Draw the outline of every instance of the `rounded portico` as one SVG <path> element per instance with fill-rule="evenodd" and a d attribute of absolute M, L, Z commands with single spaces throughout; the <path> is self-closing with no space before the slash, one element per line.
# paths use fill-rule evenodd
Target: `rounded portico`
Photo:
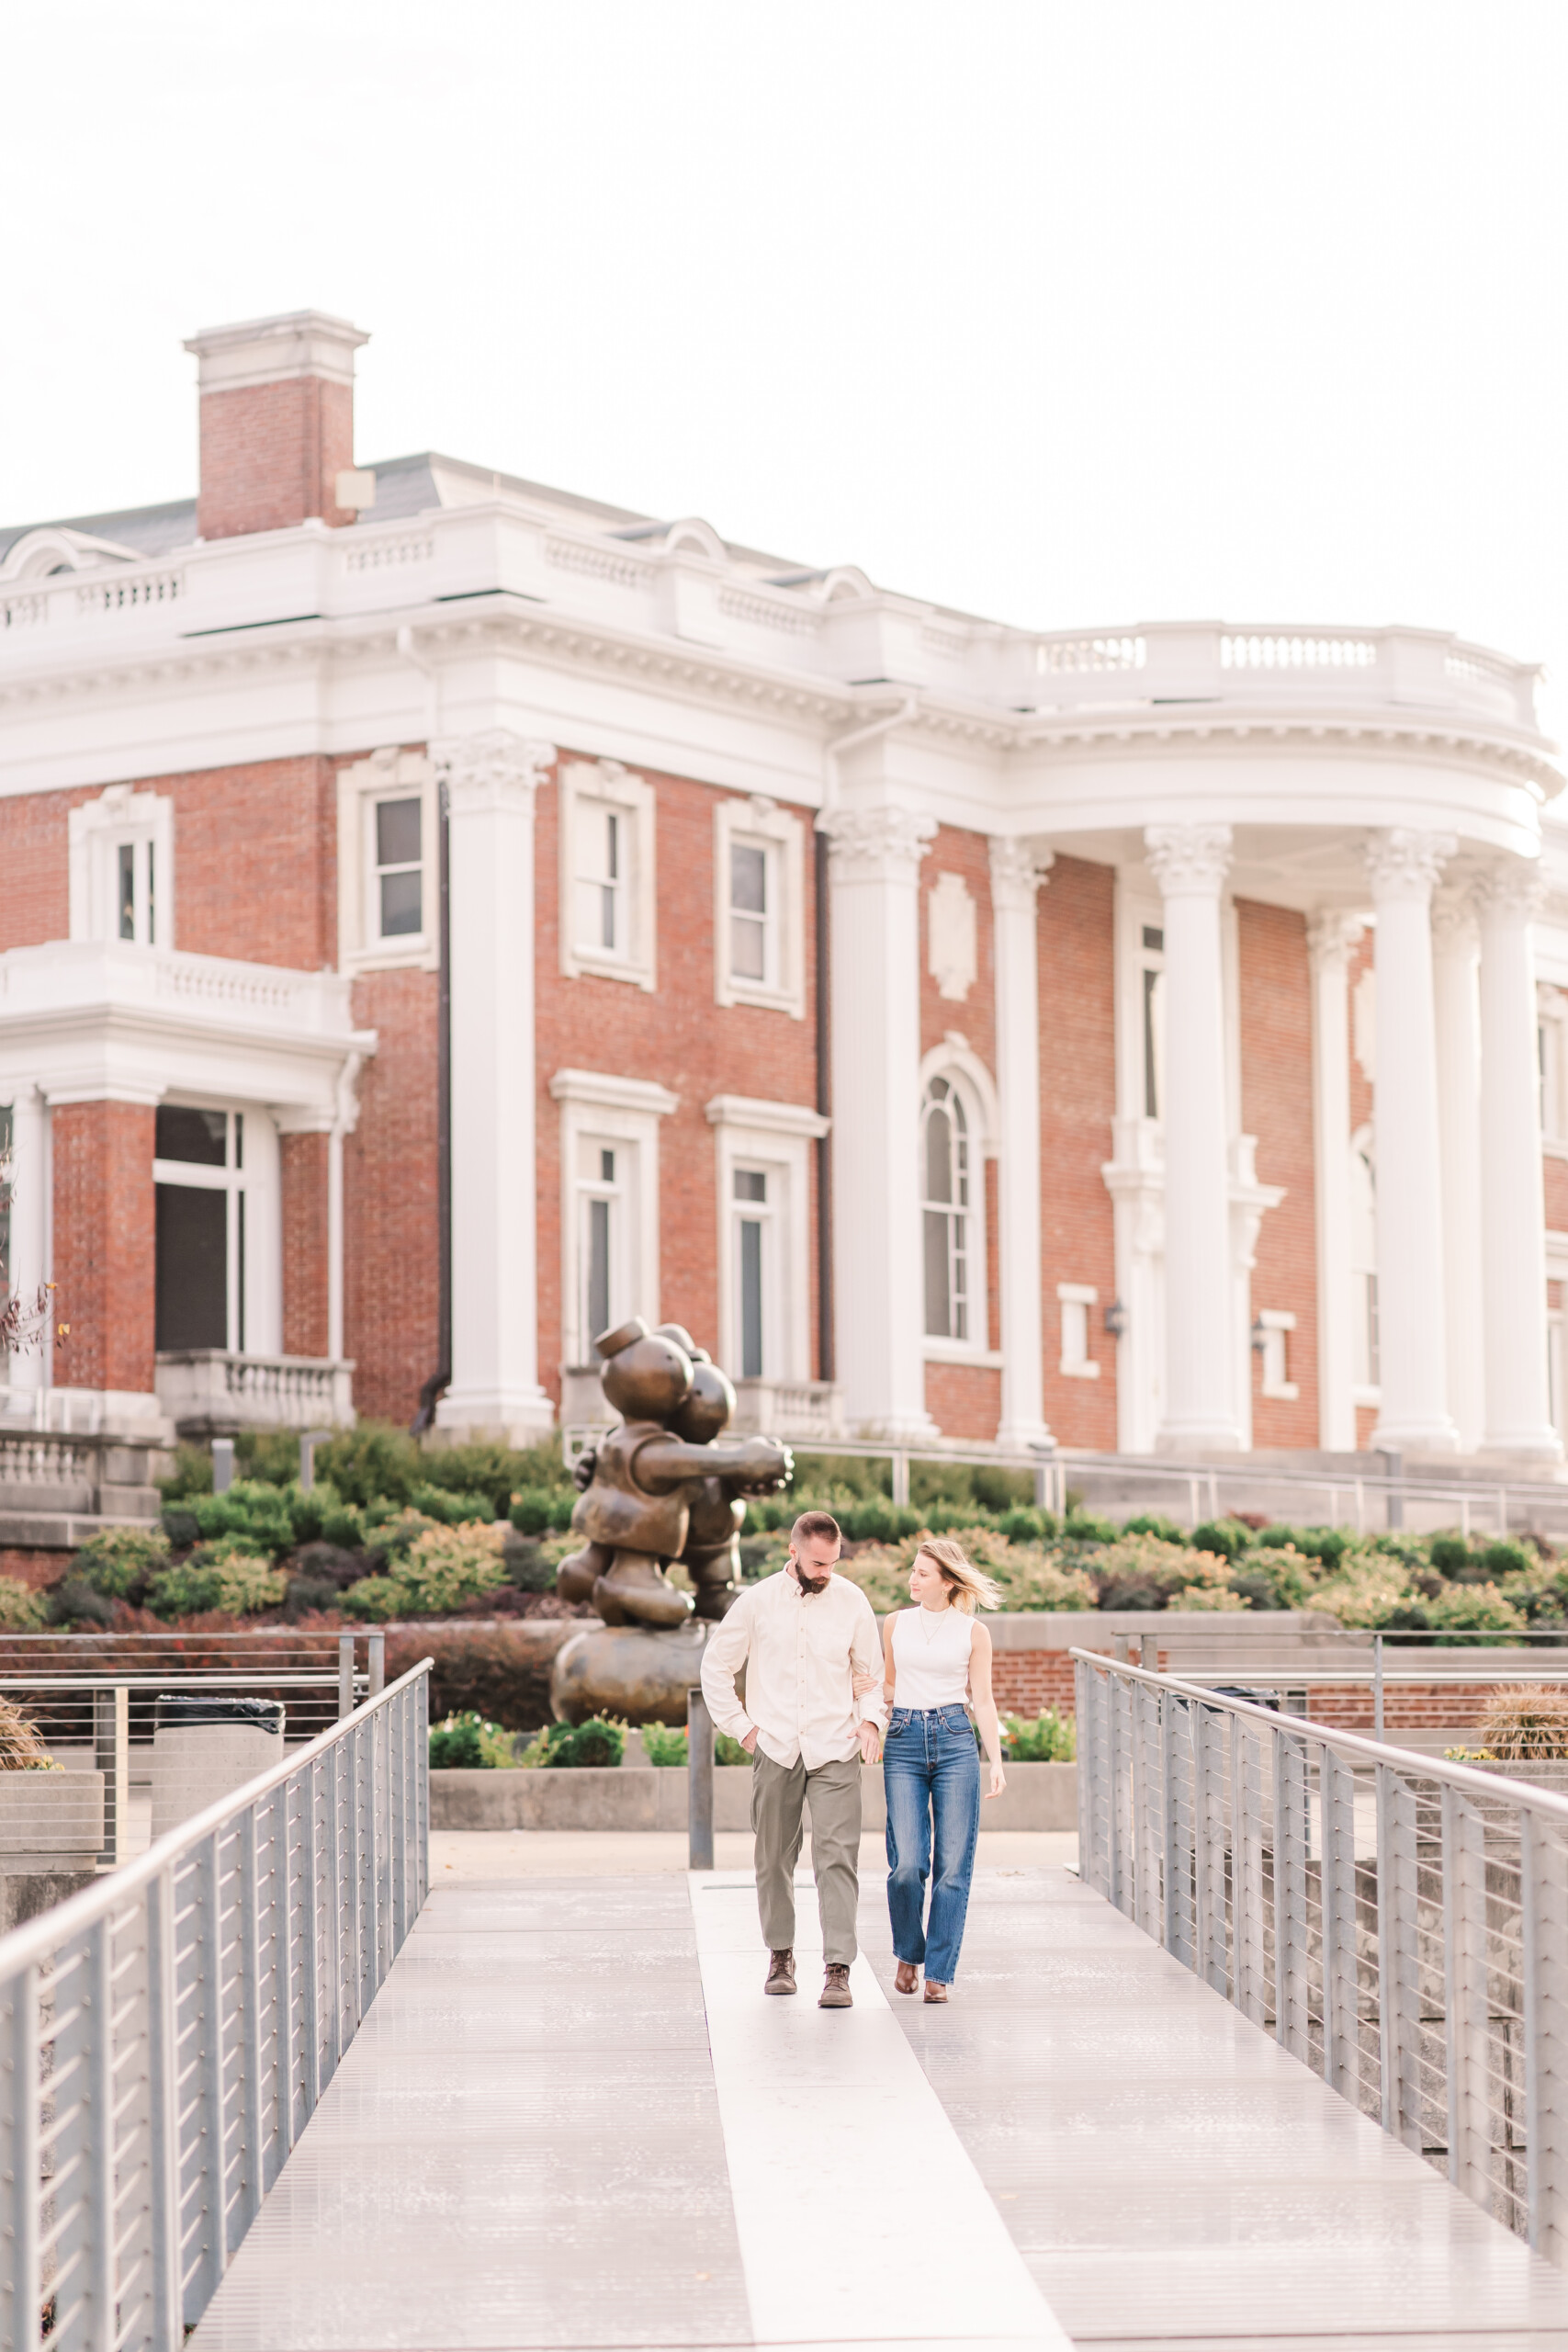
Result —
<path fill-rule="evenodd" d="M 1017 906 L 1054 888 L 1054 862 L 1084 861 L 1113 873 L 1114 1109 L 1102 1179 L 1113 1204 L 1115 1279 L 1106 1335 L 1115 1342 L 1117 1445 L 1201 1455 L 1253 1445 L 1254 1356 L 1264 1358 L 1262 1396 L 1297 1396 L 1284 1368 L 1297 1315 L 1258 1309 L 1251 1284 L 1260 1230 L 1292 1189 L 1313 1193 L 1313 1356 L 1320 1448 L 1559 1455 L 1548 1368 L 1548 1295 L 1531 919 L 1541 899 L 1542 809 L 1562 786 L 1533 714 L 1534 670 L 1431 631 L 1236 628 L 1180 624 L 1035 640 L 1032 695 L 986 765 L 935 756 L 937 724 L 917 705 L 896 719 L 882 776 L 898 799 L 877 834 L 882 858 L 913 870 L 941 825 L 982 826 L 991 833 L 1004 1439 L 1027 1442 L 1044 1420 L 1030 1364 L 1046 1357 L 1052 1287 L 1032 1279 L 1023 1200 L 1037 1201 L 1050 1230 L 1054 1169 L 1040 1135 L 1039 1089 L 1052 1086 L 1054 1003 Z M 1296 1093 L 1311 1161 L 1282 1185 L 1243 1114 L 1248 982 L 1237 938 L 1240 906 L 1293 919 L 1311 1025 L 1272 1040 L 1249 1033 L 1246 1092 Z M 828 828 L 863 871 L 873 828 L 866 763 Z M 840 1125 L 840 1167 L 856 1156 Z"/>

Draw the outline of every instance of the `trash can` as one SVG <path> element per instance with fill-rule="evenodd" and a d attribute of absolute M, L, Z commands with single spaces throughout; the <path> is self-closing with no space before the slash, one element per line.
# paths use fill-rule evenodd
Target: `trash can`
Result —
<path fill-rule="evenodd" d="M 155 1839 L 283 1760 L 285 1708 L 281 1701 L 195 1692 L 160 1695 L 155 1700 L 152 1836 Z"/>

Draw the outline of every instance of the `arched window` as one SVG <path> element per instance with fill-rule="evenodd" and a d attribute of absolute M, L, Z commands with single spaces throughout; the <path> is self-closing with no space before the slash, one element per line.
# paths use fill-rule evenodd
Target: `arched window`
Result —
<path fill-rule="evenodd" d="M 977 1226 L 972 1193 L 974 1178 L 972 1126 L 962 1098 L 949 1078 L 937 1075 L 929 1082 L 922 1111 L 921 1152 L 925 1278 L 925 1332 L 928 1337 L 968 1340 L 972 1335 L 972 1261 Z"/>

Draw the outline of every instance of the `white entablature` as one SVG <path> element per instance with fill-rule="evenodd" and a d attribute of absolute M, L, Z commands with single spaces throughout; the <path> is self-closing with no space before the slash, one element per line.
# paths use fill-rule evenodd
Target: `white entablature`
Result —
<path fill-rule="evenodd" d="M 95 567 L 0 581 L 0 792 L 31 791 L 315 752 L 344 754 L 503 725 L 606 757 L 815 807 L 822 800 L 831 741 L 880 715 L 905 714 L 874 765 L 923 814 L 988 831 L 1073 836 L 1089 856 L 1125 856 L 1105 835 L 1168 820 L 1228 822 L 1237 832 L 1237 886 L 1252 887 L 1247 828 L 1399 825 L 1416 807 L 1492 852 L 1535 853 L 1541 804 L 1562 786 L 1533 715 L 1535 669 L 1435 631 L 1173 622 L 1076 635 L 1011 629 L 875 589 L 852 569 L 817 573 L 729 547 L 700 523 L 648 523 L 439 459 L 381 470 L 388 492 L 430 503 L 336 531 L 317 521 L 124 560 L 120 541 Z"/>

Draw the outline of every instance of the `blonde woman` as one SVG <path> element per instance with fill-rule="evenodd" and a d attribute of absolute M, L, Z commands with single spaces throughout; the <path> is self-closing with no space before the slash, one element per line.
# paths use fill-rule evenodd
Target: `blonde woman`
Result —
<path fill-rule="evenodd" d="M 992 1692 L 992 1642 L 976 1611 L 998 1606 L 1000 1589 L 948 1538 L 929 1538 L 916 1555 L 908 1579 L 912 1608 L 889 1616 L 884 1623 L 885 1694 L 892 1708 L 884 1751 L 889 1906 L 899 1993 L 913 1996 L 924 1961 L 926 2003 L 944 2003 L 955 1976 L 976 1849 L 980 1804 L 980 1766 L 965 1699 L 971 1703 L 987 1749 L 989 1798 L 1005 1789 L 998 1716 Z M 931 1882 L 929 1929 L 924 1919 L 927 1878 Z"/>

